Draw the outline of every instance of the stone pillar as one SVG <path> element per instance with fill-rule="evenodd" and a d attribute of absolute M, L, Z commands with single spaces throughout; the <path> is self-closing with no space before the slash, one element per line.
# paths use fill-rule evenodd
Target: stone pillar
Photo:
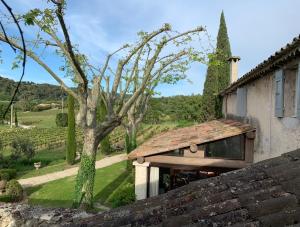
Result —
<path fill-rule="evenodd" d="M 147 192 L 148 174 L 148 168 L 150 163 L 149 162 L 145 162 L 141 164 L 137 163 L 139 162 L 134 161 L 133 164 L 135 167 L 135 190 L 136 198 L 137 200 L 141 200 L 147 198 Z"/>
<path fill-rule="evenodd" d="M 155 196 L 159 194 L 159 168 L 157 167 L 150 167 L 150 173 L 149 196 L 151 197 Z"/>

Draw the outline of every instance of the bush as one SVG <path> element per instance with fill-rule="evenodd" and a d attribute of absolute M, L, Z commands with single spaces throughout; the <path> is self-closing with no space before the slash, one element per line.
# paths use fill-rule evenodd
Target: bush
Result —
<path fill-rule="evenodd" d="M 112 206 L 114 208 L 130 204 L 134 202 L 136 198 L 135 197 L 135 193 L 133 184 L 129 183 L 125 183 L 118 191 L 116 191 L 114 196 L 111 200 Z"/>
<path fill-rule="evenodd" d="M 4 202 L 8 203 L 9 202 L 13 202 L 14 200 L 14 199 L 11 195 L 3 194 L 4 195 L 0 195 L 0 202 Z"/>
<path fill-rule="evenodd" d="M 59 127 L 67 127 L 68 125 L 68 114 L 66 113 L 58 113 L 56 116 L 56 125 Z"/>
<path fill-rule="evenodd" d="M 0 172 L 0 178 L 1 180 L 6 178 L 7 177 L 9 178 L 5 180 L 10 180 L 15 178 L 17 173 L 16 169 L 1 169 Z"/>
<path fill-rule="evenodd" d="M 6 195 L 11 196 L 13 202 L 21 201 L 23 198 L 23 189 L 19 182 L 16 180 L 11 180 L 7 183 L 6 188 Z"/>
<path fill-rule="evenodd" d="M 7 173 L 2 173 L 0 176 L 0 180 L 2 181 L 3 180 L 7 181 L 11 179 L 9 174 Z"/>
<path fill-rule="evenodd" d="M 25 138 L 18 137 L 12 141 L 12 150 L 11 159 L 15 160 L 19 159 L 22 155 L 29 160 L 31 160 L 35 154 L 35 150 L 33 144 L 29 139 Z"/>

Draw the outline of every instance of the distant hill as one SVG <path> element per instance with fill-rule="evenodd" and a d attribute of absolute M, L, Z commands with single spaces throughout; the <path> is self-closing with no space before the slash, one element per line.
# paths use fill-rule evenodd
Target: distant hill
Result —
<path fill-rule="evenodd" d="M 22 82 L 17 96 L 17 100 L 20 101 L 35 101 L 39 102 L 50 101 L 56 101 L 60 99 L 62 94 L 61 88 L 58 86 L 47 84 L 36 84 L 32 82 Z M 0 101 L 5 101 L 10 100 L 11 97 L 18 83 L 14 81 L 0 76 Z"/>

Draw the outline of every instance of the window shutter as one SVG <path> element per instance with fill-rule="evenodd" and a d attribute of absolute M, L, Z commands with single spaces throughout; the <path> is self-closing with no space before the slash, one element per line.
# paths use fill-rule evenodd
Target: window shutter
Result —
<path fill-rule="evenodd" d="M 246 116 L 247 112 L 247 91 L 245 87 L 242 87 L 237 89 L 237 103 L 236 101 L 237 116 L 244 117 Z"/>
<path fill-rule="evenodd" d="M 298 69 L 296 79 L 297 82 L 296 87 L 296 114 L 297 118 L 299 118 L 300 120 L 300 63 L 298 63 Z"/>
<path fill-rule="evenodd" d="M 278 117 L 283 117 L 284 115 L 284 95 L 284 87 L 283 78 L 284 80 L 283 70 L 281 69 L 275 72 L 275 116 Z"/>

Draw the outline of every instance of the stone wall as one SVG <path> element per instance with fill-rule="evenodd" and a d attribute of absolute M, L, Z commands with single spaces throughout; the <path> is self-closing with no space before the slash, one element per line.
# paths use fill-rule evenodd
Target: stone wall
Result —
<path fill-rule="evenodd" d="M 247 88 L 247 115 L 243 118 L 236 116 L 236 94 L 229 94 L 223 98 L 223 104 L 228 106 L 223 108 L 223 113 L 227 118 L 231 118 L 242 121 L 245 123 L 249 123 L 257 129 L 254 150 L 254 161 L 256 162 L 278 156 L 291 150 L 294 150 L 300 147 L 300 120 L 291 114 L 291 106 L 295 104 L 295 96 L 289 95 L 290 91 L 289 89 L 285 98 L 285 107 L 286 109 L 284 118 L 279 118 L 275 117 L 275 92 L 274 71 L 244 86 Z M 290 89 L 296 75 L 295 72 L 290 71 L 286 71 L 286 83 L 285 87 Z"/>

